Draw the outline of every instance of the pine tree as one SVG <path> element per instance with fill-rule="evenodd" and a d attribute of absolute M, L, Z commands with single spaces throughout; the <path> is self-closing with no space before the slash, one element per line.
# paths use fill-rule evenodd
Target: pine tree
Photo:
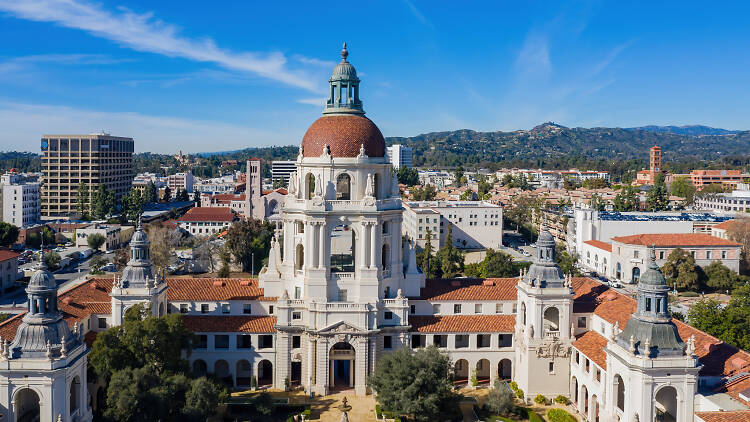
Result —
<path fill-rule="evenodd" d="M 430 262 L 432 257 L 433 249 L 431 243 L 432 233 L 429 227 L 426 232 L 427 237 L 423 253 L 423 259 L 420 265 L 425 275 L 429 277 L 430 267 Z"/>
<path fill-rule="evenodd" d="M 170 186 L 166 186 L 164 190 L 163 200 L 166 202 L 170 202 L 171 198 L 171 189 L 168 187 Z"/>
<path fill-rule="evenodd" d="M 157 192 L 155 185 L 153 181 L 149 181 L 144 191 L 143 198 L 144 196 L 144 202 L 147 203 L 158 203 Z"/>
<path fill-rule="evenodd" d="M 88 185 L 82 181 L 81 181 L 78 186 L 76 201 L 78 211 L 85 220 L 88 216 L 90 212 L 90 208 L 89 204 L 90 200 L 90 194 Z"/>
<path fill-rule="evenodd" d="M 649 211 L 658 211 L 667 210 L 669 203 L 669 196 L 665 182 L 665 177 L 663 173 L 658 173 L 654 185 L 648 192 L 646 201 L 647 207 Z"/>

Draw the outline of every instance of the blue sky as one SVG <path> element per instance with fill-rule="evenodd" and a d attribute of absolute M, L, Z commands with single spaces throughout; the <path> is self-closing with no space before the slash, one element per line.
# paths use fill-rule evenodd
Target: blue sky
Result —
<path fill-rule="evenodd" d="M 485 131 L 527 129 L 549 120 L 568 126 L 634 126 L 650 124 L 703 124 L 731 129 L 750 129 L 750 24 L 750 2 L 565 2 L 478 1 L 474 2 L 399 0 L 340 3 L 260 1 L 192 2 L 176 1 L 0 0 L 0 150 L 38 150 L 42 133 L 86 133 L 100 130 L 136 138 L 136 150 L 170 153 L 226 150 L 255 146 L 298 144 L 310 123 L 320 115 L 329 75 L 344 40 L 349 44 L 350 60 L 359 71 L 364 108 L 386 136 L 408 136 L 426 132 L 466 128 Z"/>

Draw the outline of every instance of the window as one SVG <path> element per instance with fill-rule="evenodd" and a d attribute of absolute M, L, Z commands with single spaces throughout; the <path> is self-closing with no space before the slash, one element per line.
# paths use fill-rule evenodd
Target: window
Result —
<path fill-rule="evenodd" d="M 348 295 L 348 291 L 345 289 L 339 289 L 338 296 L 338 301 L 341 302 L 347 302 Z"/>
<path fill-rule="evenodd" d="M 221 306 L 222 315 L 223 314 L 229 314 L 230 312 L 230 304 L 226 303 L 222 303 Z"/>
<path fill-rule="evenodd" d="M 201 304 L 201 313 L 204 314 L 209 312 L 209 305 L 207 304 Z"/>
<path fill-rule="evenodd" d="M 301 297 L 301 288 L 298 286 L 296 286 L 294 292 L 294 298 L 296 299 L 300 299 Z"/>
<path fill-rule="evenodd" d="M 485 348 L 490 347 L 491 338 L 490 335 L 486 334 L 481 334 L 477 335 L 477 348 Z"/>
<path fill-rule="evenodd" d="M 549 362 L 548 372 L 551 374 L 554 374 L 554 362 Z"/>
<path fill-rule="evenodd" d="M 455 338 L 455 342 L 454 346 L 456 349 L 461 348 L 467 348 L 469 345 L 469 339 L 468 335 L 456 335 Z"/>
<path fill-rule="evenodd" d="M 633 258 L 639 258 L 639 251 L 635 250 L 633 252 Z"/>
<path fill-rule="evenodd" d="M 301 312 L 297 311 L 296 311 L 292 313 L 292 319 L 295 320 L 300 320 L 301 318 Z"/>
<path fill-rule="evenodd" d="M 199 349 L 206 349 L 207 347 L 207 335 L 203 334 L 205 335 L 194 335 L 193 341 L 194 345 L 194 348 Z"/>
<path fill-rule="evenodd" d="M 706 251 L 706 259 L 710 260 L 712 257 L 712 251 L 708 250 L 710 251 Z"/>
<path fill-rule="evenodd" d="M 251 335 L 247 334 L 241 334 L 237 335 L 237 348 L 240 349 L 247 349 L 251 348 Z"/>
<path fill-rule="evenodd" d="M 106 318 L 98 318 L 98 328 L 102 329 L 106 329 L 107 327 L 107 323 Z"/>
<path fill-rule="evenodd" d="M 415 305 L 410 305 L 410 314 L 415 314 Z"/>
<path fill-rule="evenodd" d="M 651 300 L 650 298 L 646 298 L 645 301 L 645 310 L 647 311 L 651 311 Z"/>
<path fill-rule="evenodd" d="M 188 305 L 186 304 L 180 304 L 179 306 L 181 315 L 182 314 L 187 314 L 188 312 Z"/>
<path fill-rule="evenodd" d="M 512 334 L 499 334 L 498 339 L 498 346 L 501 347 L 511 347 L 512 345 Z"/>
<path fill-rule="evenodd" d="M 439 348 L 443 348 L 447 347 L 447 335 L 434 335 L 433 338 L 433 344 Z"/>
<path fill-rule="evenodd" d="M 691 250 L 691 255 L 695 260 L 696 256 L 696 251 L 694 250 L 692 252 Z"/>
<path fill-rule="evenodd" d="M 454 304 L 454 311 L 453 309 L 454 314 L 460 314 L 461 312 L 461 304 Z"/>
<path fill-rule="evenodd" d="M 665 251 L 660 251 L 659 254 L 659 259 L 661 260 L 665 259 Z"/>
<path fill-rule="evenodd" d="M 496 305 L 496 309 L 495 310 L 496 314 L 502 314 L 503 312 L 503 305 L 501 303 L 497 303 Z"/>
<path fill-rule="evenodd" d="M 300 348 L 301 346 L 301 336 L 297 335 L 296 336 L 292 336 L 292 347 L 293 349 Z"/>
<path fill-rule="evenodd" d="M 229 336 L 227 335 L 215 335 L 214 338 L 214 347 L 217 349 L 228 349 L 229 347 Z"/>
<path fill-rule="evenodd" d="M 438 315 L 439 315 L 441 310 L 440 308 L 440 304 L 433 304 L 432 306 L 433 310 L 433 314 Z"/>
<path fill-rule="evenodd" d="M 727 257 L 727 251 L 721 251 L 721 257 L 722 259 L 726 259 Z"/>
<path fill-rule="evenodd" d="M 482 312 L 482 304 L 475 304 L 474 310 L 475 314 L 481 314 Z"/>
<path fill-rule="evenodd" d="M 586 317 L 578 317 L 577 323 L 577 327 L 580 328 L 586 328 L 587 324 Z"/>
<path fill-rule="evenodd" d="M 517 312 L 517 303 L 513 303 L 512 312 L 514 314 L 518 313 Z"/>
<path fill-rule="evenodd" d="M 596 376 L 596 379 L 598 382 L 601 381 L 601 370 L 598 368 L 597 367 L 595 372 Z"/>
<path fill-rule="evenodd" d="M 274 314 L 274 307 L 273 305 L 269 305 L 269 314 L 272 314 L 270 315 Z"/>
<path fill-rule="evenodd" d="M 261 349 L 272 348 L 273 346 L 273 336 L 271 335 L 263 335 L 259 336 L 260 347 Z"/>
<path fill-rule="evenodd" d="M 393 319 L 393 313 L 391 311 L 387 311 L 385 312 L 384 313 L 384 319 L 389 320 Z"/>
<path fill-rule="evenodd" d="M 251 305 L 250 303 L 247 303 L 243 304 L 243 314 L 250 314 L 252 313 L 251 309 Z"/>
<path fill-rule="evenodd" d="M 587 373 L 590 372 L 590 361 L 587 357 L 585 360 L 585 370 Z"/>
<path fill-rule="evenodd" d="M 424 336 L 420 335 L 412 335 L 412 348 L 415 348 L 424 347 Z"/>
<path fill-rule="evenodd" d="M 580 364 L 580 353 L 577 351 L 575 351 L 575 360 L 576 364 Z"/>
<path fill-rule="evenodd" d="M 384 349 L 391 349 L 392 347 L 392 336 L 388 335 L 383 337 L 384 343 Z"/>

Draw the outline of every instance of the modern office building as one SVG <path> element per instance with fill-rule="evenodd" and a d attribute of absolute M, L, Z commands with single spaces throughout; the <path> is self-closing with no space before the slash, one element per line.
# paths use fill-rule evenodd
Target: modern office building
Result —
<path fill-rule="evenodd" d="M 388 158 L 391 163 L 393 168 L 397 169 L 403 167 L 411 168 L 413 163 L 413 153 L 412 148 L 398 144 L 396 144 L 391 146 L 387 147 L 387 152 Z"/>
<path fill-rule="evenodd" d="M 438 236 L 439 242 L 432 241 L 432 247 L 436 250 L 444 244 L 448 231 L 448 226 L 451 226 L 454 247 L 472 249 L 498 248 L 502 247 L 502 207 L 483 201 L 411 201 L 404 203 L 404 222 L 401 233 L 421 248 L 425 246 L 427 228 L 434 235 Z"/>
<path fill-rule="evenodd" d="M 40 216 L 40 186 L 38 182 L 28 180 L 24 175 L 12 171 L 3 175 L 0 179 L 0 197 L 2 197 L 2 221 L 9 223 L 18 227 L 28 227 L 38 223 Z"/>
<path fill-rule="evenodd" d="M 277 160 L 271 162 L 272 169 L 271 167 L 272 180 L 282 180 L 286 183 L 288 183 L 291 173 L 296 170 L 296 161 L 292 160 Z"/>
<path fill-rule="evenodd" d="M 173 196 L 180 190 L 185 190 L 189 193 L 193 192 L 194 177 L 191 171 L 187 171 L 167 176 L 167 185 L 170 189 Z"/>
<path fill-rule="evenodd" d="M 77 195 L 79 183 L 84 182 L 92 192 L 102 184 L 118 198 L 126 194 L 130 188 L 134 177 L 133 162 L 134 142 L 132 138 L 111 136 L 105 132 L 86 135 L 43 135 L 41 142 L 43 182 L 41 192 L 41 218 L 45 220 L 69 219 L 78 215 Z"/>

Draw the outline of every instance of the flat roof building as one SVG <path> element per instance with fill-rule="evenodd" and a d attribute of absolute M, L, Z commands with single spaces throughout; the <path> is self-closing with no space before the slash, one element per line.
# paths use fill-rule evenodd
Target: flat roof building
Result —
<path fill-rule="evenodd" d="M 286 183 L 288 183 L 291 173 L 296 170 L 296 161 L 292 160 L 276 160 L 271 162 L 271 170 L 272 180 L 282 180 Z"/>
<path fill-rule="evenodd" d="M 411 168 L 413 164 L 413 153 L 412 148 L 400 144 L 396 144 L 391 146 L 387 147 L 387 154 L 393 168 L 397 169 L 403 167 Z"/>
<path fill-rule="evenodd" d="M 43 135 L 41 142 L 43 183 L 41 191 L 41 218 L 45 220 L 67 219 L 80 214 L 77 202 L 78 185 L 83 182 L 92 193 L 101 184 L 114 194 L 116 199 L 120 198 L 128 192 L 134 177 L 133 162 L 134 142 L 132 138 L 111 136 L 103 133 L 84 135 Z"/>

